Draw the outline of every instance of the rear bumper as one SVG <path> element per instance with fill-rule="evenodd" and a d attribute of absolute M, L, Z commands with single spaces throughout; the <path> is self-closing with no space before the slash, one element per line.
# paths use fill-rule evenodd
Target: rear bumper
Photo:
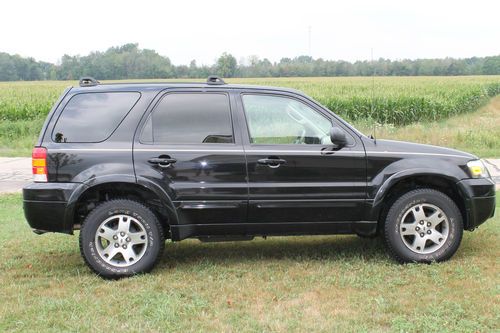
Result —
<path fill-rule="evenodd" d="M 467 220 L 465 222 L 465 229 L 472 230 L 474 229 L 483 223 L 488 219 L 494 216 L 496 203 L 495 192 L 495 184 L 490 178 L 482 178 L 478 179 L 469 179 L 463 180 L 457 183 L 465 199 Z"/>
<path fill-rule="evenodd" d="M 72 223 L 67 223 L 67 213 L 68 201 L 75 189 L 82 184 L 77 183 L 31 183 L 23 188 L 23 203 L 24 213 L 27 220 L 32 229 L 37 233 L 52 232 L 72 233 L 73 229 Z"/>

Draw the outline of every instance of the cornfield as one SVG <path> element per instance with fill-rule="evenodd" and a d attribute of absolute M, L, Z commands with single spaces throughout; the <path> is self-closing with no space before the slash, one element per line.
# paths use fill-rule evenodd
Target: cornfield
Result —
<path fill-rule="evenodd" d="M 283 79 L 279 78 L 265 79 L 241 79 L 237 82 L 265 85 L 285 86 L 303 91 L 333 112 L 350 121 L 356 122 L 367 120 L 372 120 L 382 124 L 391 124 L 399 126 L 421 121 L 434 121 L 476 110 L 490 98 L 500 93 L 500 76 L 471 76 L 469 77 L 377 77 L 373 78 L 365 77 L 343 78 L 311 78 Z"/>
<path fill-rule="evenodd" d="M 433 121 L 475 110 L 491 97 L 500 94 L 500 76 L 469 76 L 467 77 L 387 77 L 321 78 L 280 78 L 234 79 L 228 81 L 235 83 L 281 86 L 293 88 L 303 91 L 332 111 L 350 121 L 372 120 L 384 124 L 404 125 L 421 121 Z M 1 121 L 42 121 L 65 87 L 78 83 L 67 81 L 44 81 L 42 82 L 0 82 L 0 117 Z"/>

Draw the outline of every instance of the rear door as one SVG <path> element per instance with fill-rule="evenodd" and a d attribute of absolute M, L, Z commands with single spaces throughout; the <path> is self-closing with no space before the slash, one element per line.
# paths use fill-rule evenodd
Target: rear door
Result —
<path fill-rule="evenodd" d="M 343 222 L 363 220 L 366 194 L 366 160 L 364 148 L 359 138 L 333 116 L 302 97 L 293 94 L 265 93 L 250 92 L 242 92 L 240 101 L 247 126 L 245 133 L 245 149 L 248 163 L 249 185 L 249 223 L 266 223 Z M 333 125 L 345 132 L 348 142 L 346 146 L 337 149 L 330 141 L 329 130 Z M 346 229 L 351 226 L 347 222 Z M 326 231 L 318 229 L 318 233 Z"/>
<path fill-rule="evenodd" d="M 234 134 L 237 130 L 234 126 L 232 111 L 234 107 L 229 94 L 222 90 L 172 90 L 164 93 L 139 127 L 140 132 L 134 144 L 134 163 L 137 178 L 152 181 L 165 190 L 173 201 L 179 216 L 179 223 L 187 224 L 239 223 L 246 222 L 248 191 L 246 177 L 246 163 L 240 136 Z"/>

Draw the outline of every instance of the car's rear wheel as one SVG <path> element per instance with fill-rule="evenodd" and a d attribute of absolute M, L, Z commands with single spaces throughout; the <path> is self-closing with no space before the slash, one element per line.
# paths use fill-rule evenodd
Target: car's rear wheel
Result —
<path fill-rule="evenodd" d="M 143 205 L 134 201 L 121 199 L 104 202 L 89 213 L 82 226 L 80 234 L 80 250 L 85 261 L 94 272 L 106 278 L 118 278 L 148 272 L 152 269 L 161 255 L 164 245 L 164 237 L 162 228 L 154 213 Z"/>
<path fill-rule="evenodd" d="M 406 193 L 393 203 L 387 215 L 384 231 L 387 245 L 391 254 L 400 262 L 424 262 L 443 261 L 449 259 L 457 250 L 460 244 L 463 232 L 463 226 L 462 215 L 453 200 L 443 193 L 432 189 L 418 189 Z"/>

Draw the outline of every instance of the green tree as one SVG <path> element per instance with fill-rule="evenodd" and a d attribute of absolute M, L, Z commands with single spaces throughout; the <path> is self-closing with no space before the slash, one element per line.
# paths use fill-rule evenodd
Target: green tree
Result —
<path fill-rule="evenodd" d="M 493 57 L 488 57 L 484 58 L 484 62 L 482 66 L 482 73 L 488 75 L 499 75 L 500 73 L 500 56 L 497 56 Z"/>
<path fill-rule="evenodd" d="M 500 55 L 480 58 L 476 57 L 461 59 L 448 58 L 440 59 L 420 59 L 412 60 L 406 59 L 394 61 L 381 58 L 372 62 L 364 61 L 349 62 L 341 60 L 332 60 L 316 59 L 304 55 L 293 58 L 283 58 L 278 62 L 272 62 L 254 55 L 249 57 L 238 65 L 235 57 L 227 53 L 223 53 L 213 66 L 198 65 L 194 59 L 188 66 L 183 65 L 173 66 L 169 58 L 149 49 L 141 49 L 137 43 L 129 43 L 121 46 L 111 47 L 103 52 L 92 52 L 85 56 L 63 56 L 59 65 L 42 62 L 38 62 L 34 59 L 0 52 L 0 81 L 57 79 L 66 80 L 74 80 L 84 76 L 92 76 L 101 80 L 164 78 L 180 77 L 203 78 L 215 73 L 224 77 L 264 77 L 277 76 L 281 77 L 308 76 L 371 76 L 375 70 L 376 75 L 408 75 L 412 76 L 425 75 L 500 75 Z"/>
<path fill-rule="evenodd" d="M 230 78 L 235 76 L 236 75 L 237 67 L 237 61 L 235 57 L 228 53 L 224 52 L 218 59 L 216 63 L 216 73 L 221 76 L 224 77 Z"/>

